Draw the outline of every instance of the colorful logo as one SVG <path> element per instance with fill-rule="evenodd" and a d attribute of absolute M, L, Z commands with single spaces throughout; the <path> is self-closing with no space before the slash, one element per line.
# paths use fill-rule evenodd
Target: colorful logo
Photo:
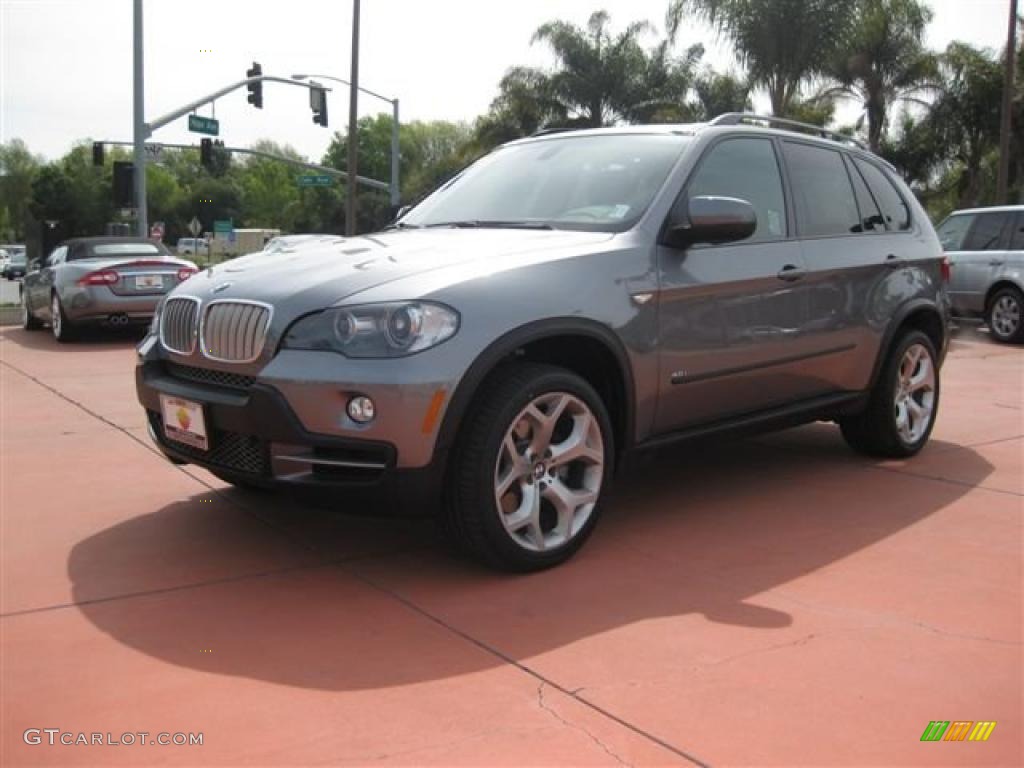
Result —
<path fill-rule="evenodd" d="M 920 741 L 987 741 L 996 725 L 996 721 L 930 721 L 921 737 Z"/>
<path fill-rule="evenodd" d="M 182 429 L 186 431 L 188 430 L 191 423 L 191 419 L 188 410 L 183 407 L 179 407 L 176 413 L 177 419 Z"/>

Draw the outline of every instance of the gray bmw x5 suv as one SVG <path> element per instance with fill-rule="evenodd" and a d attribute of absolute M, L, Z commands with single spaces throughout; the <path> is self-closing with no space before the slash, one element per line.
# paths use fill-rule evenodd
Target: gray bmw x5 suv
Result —
<path fill-rule="evenodd" d="M 197 463 L 232 483 L 307 493 L 353 510 L 435 513 L 456 543 L 492 566 L 520 571 L 551 566 L 574 554 L 592 531 L 615 468 L 630 451 L 713 433 L 779 428 L 816 420 L 833 420 L 855 450 L 878 456 L 911 456 L 927 442 L 937 414 L 949 309 L 942 249 L 925 213 L 888 164 L 841 137 L 768 118 L 729 114 L 705 125 L 630 127 L 544 134 L 504 145 L 460 173 L 383 232 L 334 242 L 314 242 L 273 259 L 246 257 L 198 273 L 168 295 L 138 351 L 137 388 L 156 444 L 172 461 Z"/>

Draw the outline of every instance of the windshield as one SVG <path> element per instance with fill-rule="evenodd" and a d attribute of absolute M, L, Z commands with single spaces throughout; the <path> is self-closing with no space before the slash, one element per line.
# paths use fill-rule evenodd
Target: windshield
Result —
<path fill-rule="evenodd" d="M 25 264 L 27 259 L 25 253 L 16 253 L 12 255 L 10 259 L 12 264 Z"/>
<path fill-rule="evenodd" d="M 678 135 L 625 134 L 555 138 L 506 147 L 486 156 L 422 202 L 401 220 L 401 225 L 417 227 L 444 226 L 530 226 L 616 232 L 631 228 L 651 203 L 689 139 Z"/>

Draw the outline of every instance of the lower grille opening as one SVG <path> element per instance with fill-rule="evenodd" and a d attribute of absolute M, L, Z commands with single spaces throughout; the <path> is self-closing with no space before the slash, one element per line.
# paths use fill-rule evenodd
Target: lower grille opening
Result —
<path fill-rule="evenodd" d="M 160 413 L 150 411 L 148 414 L 151 425 L 159 441 L 164 445 L 178 453 L 193 459 L 200 464 L 246 474 L 264 476 L 268 473 L 268 462 L 266 445 L 257 437 L 224 430 L 210 429 L 210 451 L 204 451 L 166 438 Z"/>
<path fill-rule="evenodd" d="M 254 377 L 219 370 L 200 368 L 173 363 L 165 363 L 165 369 L 172 377 L 192 382 L 241 390 L 247 390 L 256 382 Z"/>

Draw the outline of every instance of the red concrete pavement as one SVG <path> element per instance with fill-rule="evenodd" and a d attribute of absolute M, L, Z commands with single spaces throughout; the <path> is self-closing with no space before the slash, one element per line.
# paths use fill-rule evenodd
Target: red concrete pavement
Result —
<path fill-rule="evenodd" d="M 47 335 L 4 329 L 0 342 L 0 765 L 48 764 L 743 765 L 1022 765 L 1022 517 L 1024 493 L 1024 349 L 995 346 L 979 333 L 960 334 L 944 372 L 942 408 L 933 442 L 917 459 L 876 463 L 851 455 L 832 426 L 817 425 L 736 443 L 666 450 L 642 460 L 621 479 L 602 524 L 576 560 L 554 571 L 517 578 L 494 574 L 447 555 L 427 523 L 345 516 L 304 507 L 286 498 L 230 490 L 202 470 L 174 468 L 151 450 L 134 397 L 132 339 L 97 337 L 60 348 Z M 202 732 L 203 746 L 53 745 L 24 743 L 30 728 L 90 734 Z M 996 720 L 985 743 L 921 743 L 927 723 L 936 720 Z"/>

